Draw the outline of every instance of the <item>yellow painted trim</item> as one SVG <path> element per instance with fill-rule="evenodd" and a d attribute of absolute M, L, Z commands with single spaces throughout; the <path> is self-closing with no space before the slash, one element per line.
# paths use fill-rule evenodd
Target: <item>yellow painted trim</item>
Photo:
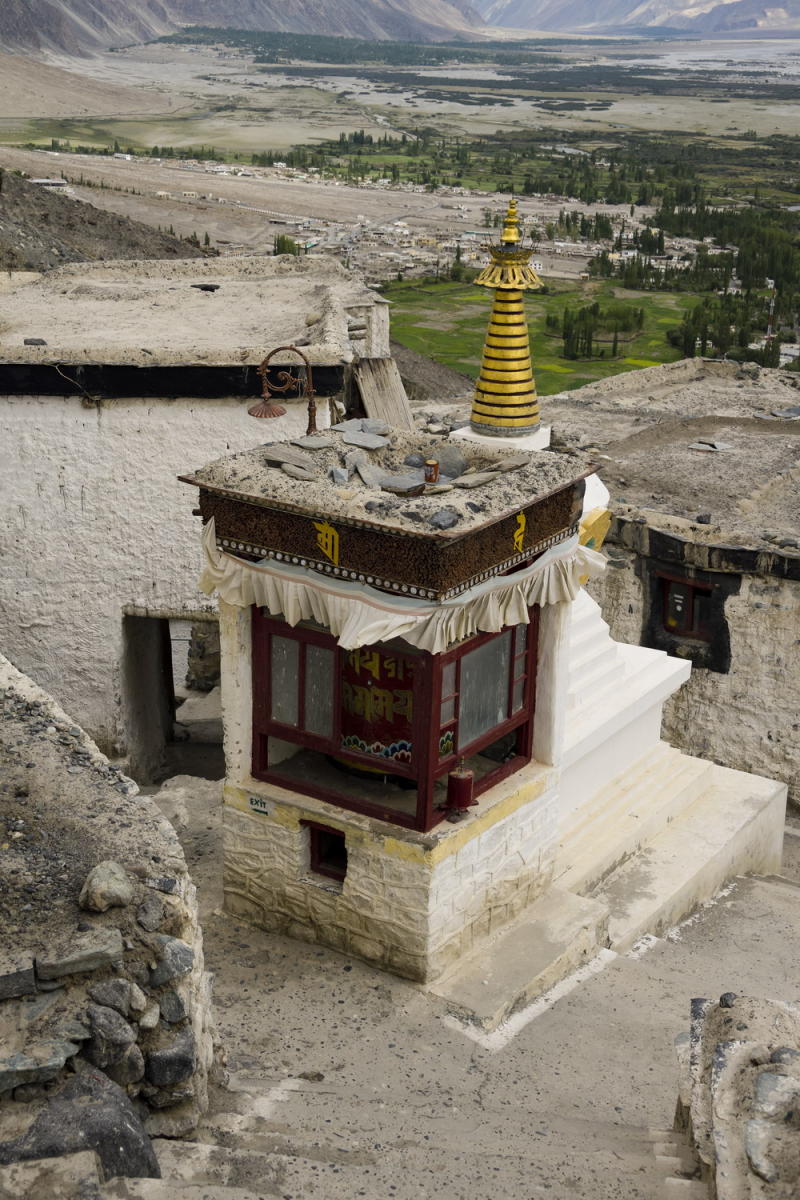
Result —
<path fill-rule="evenodd" d="M 387 857 L 432 868 L 451 857 L 473 840 L 524 806 L 534 801 L 553 785 L 555 777 L 552 771 L 543 768 L 535 780 L 519 783 L 513 791 L 482 813 L 476 815 L 464 824 L 449 831 L 430 848 L 417 841 L 408 841 L 389 835 L 376 838 L 373 832 L 357 828 L 334 816 L 304 807 L 299 798 L 288 803 L 270 795 L 228 784 L 223 787 L 224 804 L 257 820 L 272 821 L 284 828 L 298 831 L 303 820 L 322 821 L 346 834 L 349 844 L 365 845 L 378 841 Z M 276 806 L 271 814 L 261 814 L 250 809 L 248 801 L 251 795 L 259 795 Z M 496 786 L 505 787 L 509 781 Z"/>
<path fill-rule="evenodd" d="M 542 794 L 546 789 L 548 778 L 544 777 L 520 786 L 512 793 L 483 814 L 478 815 L 467 823 L 457 828 L 428 850 L 417 844 L 404 842 L 394 838 L 384 838 L 384 849 L 388 856 L 433 867 L 451 857 L 474 839 Z"/>
<path fill-rule="evenodd" d="M 533 379 L 530 367 L 524 367 L 516 370 L 512 368 L 505 370 L 494 370 L 485 368 L 481 370 L 480 380 L 487 382 L 500 384 L 523 383 L 530 385 L 530 390 L 533 391 Z"/>
<path fill-rule="evenodd" d="M 532 413 L 525 417 L 515 418 L 510 418 L 496 414 L 493 419 L 489 419 L 482 414 L 473 410 L 471 418 L 471 424 L 478 424 L 493 428 L 522 428 L 531 429 L 539 425 L 539 412 Z"/>

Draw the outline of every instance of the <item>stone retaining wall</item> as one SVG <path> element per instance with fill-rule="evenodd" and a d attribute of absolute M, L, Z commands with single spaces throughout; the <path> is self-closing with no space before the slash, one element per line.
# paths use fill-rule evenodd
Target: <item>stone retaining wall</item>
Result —
<path fill-rule="evenodd" d="M 698 1158 L 700 1173 L 715 1200 L 791 1200 L 798 1195 L 800 1180 L 800 1009 L 782 1002 L 739 996 L 729 991 L 716 1002 L 701 997 L 691 1001 L 691 1030 L 675 1039 L 681 1078 L 676 1124 L 687 1131 Z"/>
<path fill-rule="evenodd" d="M 209 975 L 205 970 L 195 891 L 175 831 L 149 799 L 110 763 L 50 697 L 0 656 L 0 844 L 3 852 L 4 884 L 0 897 L 0 923 L 4 932 L 0 968 L 0 1161 L 37 1157 L 43 1143 L 54 1144 L 47 1114 L 78 1074 L 119 1101 L 130 1101 L 149 1135 L 178 1136 L 191 1130 L 207 1107 L 207 1084 L 214 1057 Z M 42 1156 L 84 1149 L 75 1124 Z"/>

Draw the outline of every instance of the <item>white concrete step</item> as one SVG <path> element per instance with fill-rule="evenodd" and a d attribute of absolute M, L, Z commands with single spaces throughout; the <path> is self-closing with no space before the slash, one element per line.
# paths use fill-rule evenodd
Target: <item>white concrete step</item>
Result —
<path fill-rule="evenodd" d="M 674 925 L 736 875 L 779 871 L 782 848 L 786 793 L 784 784 L 713 765 L 701 795 L 633 858 L 609 875 L 592 895 L 610 910 L 608 947 L 618 952 L 625 952 L 645 933 L 657 935 Z"/>
<path fill-rule="evenodd" d="M 573 709 L 571 719 L 567 724 L 563 762 L 567 765 L 583 756 L 638 717 L 644 707 L 653 708 L 673 694 L 689 675 L 691 664 L 669 656 L 660 651 L 617 643 L 621 674 L 614 672 L 609 679 L 596 680 L 594 686 L 585 688 L 582 693 L 582 703 Z"/>
<path fill-rule="evenodd" d="M 570 669 L 569 678 L 569 692 L 568 707 L 573 710 L 587 704 L 589 696 L 593 696 L 596 691 L 620 685 L 625 677 L 624 665 L 614 651 L 613 645 L 586 660 L 574 673 Z"/>
<path fill-rule="evenodd" d="M 560 886 L 584 895 L 610 871 L 636 853 L 658 835 L 699 797 L 709 781 L 713 766 L 705 760 L 692 758 L 662 743 L 632 770 L 613 782 L 592 800 L 581 823 L 569 831 L 562 840 L 557 857 L 556 878 Z"/>
<path fill-rule="evenodd" d="M 515 1010 L 525 1006 L 595 954 L 605 942 L 607 911 L 602 903 L 572 894 L 559 887 L 552 887 L 505 930 L 465 958 L 444 978 L 429 985 L 427 990 L 443 999 L 451 1012 L 481 1026 L 486 1031 L 492 1031 Z"/>
<path fill-rule="evenodd" d="M 576 642 L 571 641 L 569 648 L 569 660 L 568 664 L 570 683 L 594 662 L 603 659 L 613 662 L 617 657 L 617 643 L 610 638 L 604 639 L 589 635 L 594 631 L 588 631 L 586 636 Z"/>
<path fill-rule="evenodd" d="M 667 771 L 681 753 L 667 742 L 659 741 L 655 746 L 649 749 L 627 768 L 622 776 L 617 776 L 604 788 L 595 793 L 590 803 L 575 811 L 562 830 L 560 840 L 561 844 L 574 843 L 589 829 L 600 827 L 606 819 L 605 814 L 609 807 L 607 802 L 615 796 L 619 798 L 620 804 L 624 805 L 626 797 L 635 795 L 636 790 L 652 771 Z"/>

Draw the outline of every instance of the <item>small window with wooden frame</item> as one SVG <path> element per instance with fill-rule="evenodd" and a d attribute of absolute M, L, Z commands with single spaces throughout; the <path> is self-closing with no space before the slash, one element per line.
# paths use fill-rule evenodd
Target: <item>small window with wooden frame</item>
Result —
<path fill-rule="evenodd" d="M 311 872 L 340 882 L 344 881 L 347 871 L 348 859 L 345 832 L 313 821 L 303 821 L 302 825 L 308 830 L 309 844 L 309 868 Z"/>
<path fill-rule="evenodd" d="M 712 635 L 711 609 L 712 588 L 687 578 L 659 573 L 657 577 L 661 596 L 661 619 L 663 630 L 673 636 L 709 642 Z"/>
<path fill-rule="evenodd" d="M 424 652 L 400 639 L 345 652 L 327 631 L 305 622 L 293 627 L 254 607 L 253 612 L 253 776 L 393 823 L 421 830 L 431 829 L 443 818 L 448 774 L 462 759 L 474 771 L 476 796 L 526 764 L 531 759 L 539 608 L 529 609 L 530 622 L 468 639 L 439 656 Z"/>

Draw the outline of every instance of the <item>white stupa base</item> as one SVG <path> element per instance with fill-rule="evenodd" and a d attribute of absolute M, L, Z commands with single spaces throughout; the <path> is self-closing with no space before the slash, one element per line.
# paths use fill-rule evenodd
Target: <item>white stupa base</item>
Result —
<path fill-rule="evenodd" d="M 482 445 L 490 448 L 515 450 L 529 452 L 543 450 L 549 448 L 551 437 L 551 426 L 539 426 L 535 432 L 519 436 L 492 436 L 478 433 L 469 426 L 465 426 L 452 432 L 449 436 L 451 440 L 464 440 Z"/>

